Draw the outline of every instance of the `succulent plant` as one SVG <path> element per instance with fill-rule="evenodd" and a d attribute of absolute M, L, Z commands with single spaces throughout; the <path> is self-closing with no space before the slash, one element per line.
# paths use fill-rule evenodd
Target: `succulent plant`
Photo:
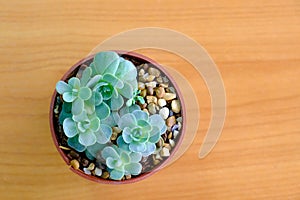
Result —
<path fill-rule="evenodd" d="M 73 115 L 77 115 L 81 113 L 84 109 L 84 101 L 89 99 L 92 95 L 92 93 L 91 89 L 83 85 L 77 77 L 71 77 L 73 78 L 69 79 L 68 83 L 62 82 L 64 81 L 59 81 L 56 86 L 56 89 L 58 93 L 62 95 L 63 99 L 65 102 L 72 103 L 72 113 Z"/>
<path fill-rule="evenodd" d="M 73 115 L 72 118 L 66 118 L 63 122 L 63 128 L 65 135 L 69 138 L 68 141 L 69 146 L 73 147 L 75 149 L 80 152 L 86 150 L 86 147 L 94 145 L 97 141 L 100 144 L 104 144 L 108 142 L 112 134 L 112 130 L 110 126 L 108 126 L 105 124 L 100 124 L 100 119 L 95 115 L 97 114 L 89 115 L 84 111 L 79 115 Z"/>
<path fill-rule="evenodd" d="M 123 106 L 124 102 L 123 96 L 128 99 L 132 98 L 134 93 L 137 89 L 137 79 L 136 81 L 137 72 L 135 66 L 131 62 L 120 57 L 114 52 L 109 51 L 107 52 L 102 52 L 95 55 L 94 60 L 90 65 L 90 67 L 92 70 L 92 75 L 96 75 L 92 79 L 87 85 L 92 87 L 96 97 L 100 98 L 107 102 L 113 111 L 120 109 Z"/>
<path fill-rule="evenodd" d="M 119 119 L 118 126 L 123 130 L 122 135 L 118 137 L 117 142 L 119 147 L 127 151 L 137 152 L 142 154 L 144 156 L 148 156 L 155 152 L 156 147 L 155 145 L 159 140 L 161 135 L 166 131 L 166 127 L 165 122 L 160 115 L 156 114 L 149 117 L 148 113 L 138 110 L 136 110 L 131 113 L 128 113 L 124 115 Z"/>
<path fill-rule="evenodd" d="M 142 165 L 138 162 L 140 161 L 142 157 L 140 153 L 131 152 L 125 151 L 121 149 L 114 145 L 112 146 L 108 146 L 104 148 L 101 152 L 101 157 L 104 159 L 109 171 L 110 171 L 110 178 L 114 180 L 121 180 L 124 175 L 138 175 L 140 174 L 142 169 Z"/>
<path fill-rule="evenodd" d="M 139 95 L 141 92 L 142 91 L 138 90 L 134 92 L 133 97 L 127 100 L 126 105 L 128 107 L 132 105 L 136 104 L 136 102 L 140 102 L 141 104 L 145 104 L 145 101 L 143 97 Z"/>

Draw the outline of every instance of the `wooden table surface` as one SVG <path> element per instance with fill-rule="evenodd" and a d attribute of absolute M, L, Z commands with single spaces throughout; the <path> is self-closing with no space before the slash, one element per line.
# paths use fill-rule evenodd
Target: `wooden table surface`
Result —
<path fill-rule="evenodd" d="M 0 139 L 0 199 L 166 199 L 273 199 L 300 199 L 300 74 L 300 2 L 296 0 L 252 1 L 195 1 L 130 1 L 112 1 L 28 0 L 24 1 L 12 0 L 8 1 L 0 0 L 0 111 L 1 134 Z M 227 113 L 225 125 L 220 140 L 212 152 L 204 159 L 198 159 L 199 149 L 208 128 L 211 113 L 210 96 L 202 78 L 190 76 L 190 80 L 200 103 L 201 117 L 200 125 L 194 142 L 181 158 L 171 165 L 143 181 L 127 185 L 103 185 L 88 181 L 71 172 L 65 164 L 55 148 L 50 134 L 48 118 L 50 100 L 55 84 L 69 67 L 85 56 L 100 42 L 120 32 L 139 27 L 160 27 L 172 29 L 186 34 L 205 47 L 218 66 L 224 82 L 227 98 Z M 140 52 L 176 69 L 181 69 L 187 62 L 168 53 L 145 49 Z"/>

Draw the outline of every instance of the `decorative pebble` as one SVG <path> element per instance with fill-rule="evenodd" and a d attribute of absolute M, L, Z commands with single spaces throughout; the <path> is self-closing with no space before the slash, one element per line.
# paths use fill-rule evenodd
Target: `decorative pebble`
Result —
<path fill-rule="evenodd" d="M 143 109 L 143 111 L 147 113 L 148 115 L 149 113 L 149 111 L 147 109 Z"/>
<path fill-rule="evenodd" d="M 159 77 L 155 80 L 159 83 L 162 83 L 163 81 L 161 77 Z"/>
<path fill-rule="evenodd" d="M 87 169 L 91 171 L 94 170 L 95 166 L 95 164 L 94 163 L 90 163 L 90 164 Z"/>
<path fill-rule="evenodd" d="M 168 92 L 173 93 L 175 93 L 175 91 L 174 87 L 169 87 L 168 90 Z"/>
<path fill-rule="evenodd" d="M 176 98 L 176 94 L 172 93 L 165 93 L 164 98 L 166 101 L 172 100 Z"/>
<path fill-rule="evenodd" d="M 56 105 L 54 111 L 55 114 L 59 114 L 59 107 L 60 106 Z"/>
<path fill-rule="evenodd" d="M 126 180 L 131 179 L 131 175 L 129 174 L 127 175 L 125 175 L 125 178 L 128 179 Z"/>
<path fill-rule="evenodd" d="M 166 148 L 170 150 L 171 150 L 171 148 L 170 144 L 166 143 L 164 144 L 164 148 Z"/>
<path fill-rule="evenodd" d="M 175 146 L 175 144 L 174 140 L 170 139 L 169 142 L 170 146 L 173 147 Z"/>
<path fill-rule="evenodd" d="M 141 91 L 140 95 L 143 97 L 144 97 L 148 94 L 147 93 L 146 89 L 145 89 Z"/>
<path fill-rule="evenodd" d="M 148 88 L 147 86 L 147 94 L 149 95 L 153 95 L 154 93 L 153 87 L 149 86 Z"/>
<path fill-rule="evenodd" d="M 101 176 L 102 174 L 102 169 L 96 167 L 94 172 L 95 172 L 96 177 L 97 176 Z"/>
<path fill-rule="evenodd" d="M 75 170 L 79 169 L 80 165 L 78 161 L 74 159 L 70 161 L 70 165 L 75 169 L 77 169 Z"/>
<path fill-rule="evenodd" d="M 111 140 L 113 141 L 117 139 L 118 135 L 117 133 L 113 131 L 110 139 Z"/>
<path fill-rule="evenodd" d="M 175 116 L 172 116 L 168 118 L 166 122 L 166 123 L 168 127 L 172 127 L 176 122 Z"/>
<path fill-rule="evenodd" d="M 159 87 L 155 90 L 156 92 L 157 99 L 158 98 L 163 98 L 165 94 L 165 89 L 163 87 Z"/>
<path fill-rule="evenodd" d="M 158 160 L 154 160 L 153 163 L 155 165 L 157 165 L 161 162 Z"/>
<path fill-rule="evenodd" d="M 157 83 L 154 81 L 150 81 L 152 82 L 145 83 L 146 87 L 150 87 L 155 88 Z"/>
<path fill-rule="evenodd" d="M 170 156 L 170 153 L 168 148 L 164 147 L 163 147 L 160 153 L 162 157 L 166 157 Z"/>
<path fill-rule="evenodd" d="M 167 107 L 163 107 L 159 112 L 159 114 L 163 119 L 167 119 L 169 115 L 169 109 Z"/>
<path fill-rule="evenodd" d="M 153 114 L 157 113 L 156 112 L 155 104 L 154 103 L 150 103 L 150 105 L 149 103 L 147 107 L 149 112 L 149 113 Z"/>
<path fill-rule="evenodd" d="M 160 84 L 159 85 L 159 86 L 164 88 L 168 88 L 168 84 L 166 83 L 162 83 Z"/>
<path fill-rule="evenodd" d="M 154 96 L 146 96 L 146 99 L 148 104 L 152 103 L 157 104 L 157 98 Z"/>
<path fill-rule="evenodd" d="M 162 160 L 162 158 L 160 154 L 156 154 L 155 159 L 160 160 Z"/>
<path fill-rule="evenodd" d="M 139 76 L 143 76 L 145 73 L 144 69 L 140 69 L 139 72 Z"/>
<path fill-rule="evenodd" d="M 167 104 L 165 99 L 158 99 L 158 105 L 161 107 L 163 107 Z"/>
<path fill-rule="evenodd" d="M 145 89 L 145 84 L 141 82 L 138 82 L 138 89 L 141 90 Z"/>
<path fill-rule="evenodd" d="M 83 167 L 87 167 L 89 165 L 89 161 L 87 159 L 83 158 L 81 160 L 81 165 L 82 163 Z"/>
<path fill-rule="evenodd" d="M 178 117 L 176 120 L 177 122 L 181 122 L 182 124 L 182 117 Z"/>
<path fill-rule="evenodd" d="M 72 150 L 70 148 L 62 146 L 59 146 L 60 149 L 67 150 Z"/>
<path fill-rule="evenodd" d="M 76 152 L 72 150 L 68 153 L 68 157 L 71 159 L 78 159 L 79 158 L 79 154 Z"/>
<path fill-rule="evenodd" d="M 148 69 L 148 73 L 151 75 L 156 76 L 154 77 L 159 77 L 160 75 L 160 71 L 158 69 L 151 67 Z"/>
<path fill-rule="evenodd" d="M 87 168 L 83 168 L 84 173 L 88 175 L 91 175 L 91 171 Z"/>
<path fill-rule="evenodd" d="M 113 131 L 118 134 L 121 133 L 122 130 L 118 127 L 112 127 Z"/>
<path fill-rule="evenodd" d="M 173 135 L 171 131 L 168 135 L 168 139 L 171 139 Z"/>
<path fill-rule="evenodd" d="M 182 126 L 182 125 L 179 121 L 178 123 L 178 130 L 181 130 Z"/>
<path fill-rule="evenodd" d="M 180 112 L 181 108 L 179 100 L 173 100 L 171 104 L 172 110 L 173 112 L 178 113 Z"/>
<path fill-rule="evenodd" d="M 157 149 L 158 148 L 163 146 L 164 142 L 162 138 L 161 137 L 157 143 L 156 144 Z"/>
<path fill-rule="evenodd" d="M 104 180 L 105 179 L 109 178 L 110 174 L 106 171 L 104 171 L 101 176 Z"/>
<path fill-rule="evenodd" d="M 146 77 L 146 81 L 149 82 L 153 81 L 155 78 L 155 76 L 153 75 L 149 75 Z"/>
<path fill-rule="evenodd" d="M 172 126 L 171 131 L 178 130 L 179 126 L 180 125 L 176 124 Z"/>
<path fill-rule="evenodd" d="M 169 82 L 169 80 L 165 75 L 164 77 L 162 77 L 164 82 L 167 82 L 165 83 Z"/>
<path fill-rule="evenodd" d="M 176 138 L 178 136 L 179 132 L 180 131 L 174 130 L 176 131 L 173 131 L 174 138 Z"/>

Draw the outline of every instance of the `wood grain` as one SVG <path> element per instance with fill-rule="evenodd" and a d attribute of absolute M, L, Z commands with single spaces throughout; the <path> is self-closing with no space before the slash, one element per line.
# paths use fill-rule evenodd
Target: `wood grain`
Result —
<path fill-rule="evenodd" d="M 298 0 L 250 1 L 178 1 L 139 1 L 135 0 L 119 1 L 91 1 L 48 0 L 6 1 L 0 0 L 0 111 L 1 130 L 0 141 L 0 199 L 237 199 L 300 199 L 300 95 L 299 91 L 300 63 L 300 4 Z M 203 79 L 191 76 L 190 80 L 200 102 L 201 116 L 200 126 L 195 139 L 188 151 L 178 161 L 145 180 L 134 184 L 117 186 L 96 184 L 83 179 L 70 171 L 58 154 L 53 144 L 48 123 L 48 112 L 51 96 L 56 82 L 70 66 L 85 56 L 100 42 L 113 35 L 126 30 L 148 26 L 154 26 L 174 29 L 190 36 L 205 47 L 217 64 L 224 80 L 227 96 L 227 114 L 225 126 L 221 138 L 212 153 L 202 161 L 198 159 L 198 151 L 208 127 L 210 118 L 210 98 Z M 184 60 L 165 53 L 145 49 L 142 53 L 177 69 L 187 64 Z"/>

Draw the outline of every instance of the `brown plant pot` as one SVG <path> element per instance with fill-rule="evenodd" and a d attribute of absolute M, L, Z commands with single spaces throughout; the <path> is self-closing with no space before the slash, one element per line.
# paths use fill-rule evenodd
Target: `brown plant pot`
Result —
<path fill-rule="evenodd" d="M 185 133 L 186 127 L 186 112 L 183 97 L 180 91 L 178 86 L 175 81 L 164 68 L 157 63 L 153 60 L 147 57 L 137 53 L 133 52 L 129 52 L 117 50 L 115 52 L 119 54 L 120 56 L 130 60 L 136 67 L 136 63 L 147 63 L 152 65 L 156 68 L 160 70 L 169 80 L 175 89 L 176 90 L 177 98 L 180 102 L 181 106 L 182 127 L 176 140 L 176 144 L 170 153 L 170 156 L 161 162 L 152 170 L 148 172 L 145 172 L 137 176 L 130 179 L 119 181 L 108 179 L 103 179 L 103 178 L 85 174 L 83 171 L 74 169 L 70 164 L 71 159 L 67 155 L 60 147 L 57 134 L 58 134 L 58 123 L 55 117 L 54 110 L 56 99 L 59 95 L 54 89 L 51 101 L 49 114 L 50 126 L 53 141 L 58 151 L 67 165 L 69 165 L 71 171 L 89 180 L 94 181 L 99 183 L 110 184 L 122 184 L 133 183 L 144 179 L 152 175 L 156 172 L 161 169 L 171 160 L 175 153 L 178 149 L 183 139 Z M 65 81 L 76 74 L 82 64 L 89 64 L 95 55 L 91 55 L 83 59 L 78 62 L 69 69 L 61 79 L 63 81 Z"/>

